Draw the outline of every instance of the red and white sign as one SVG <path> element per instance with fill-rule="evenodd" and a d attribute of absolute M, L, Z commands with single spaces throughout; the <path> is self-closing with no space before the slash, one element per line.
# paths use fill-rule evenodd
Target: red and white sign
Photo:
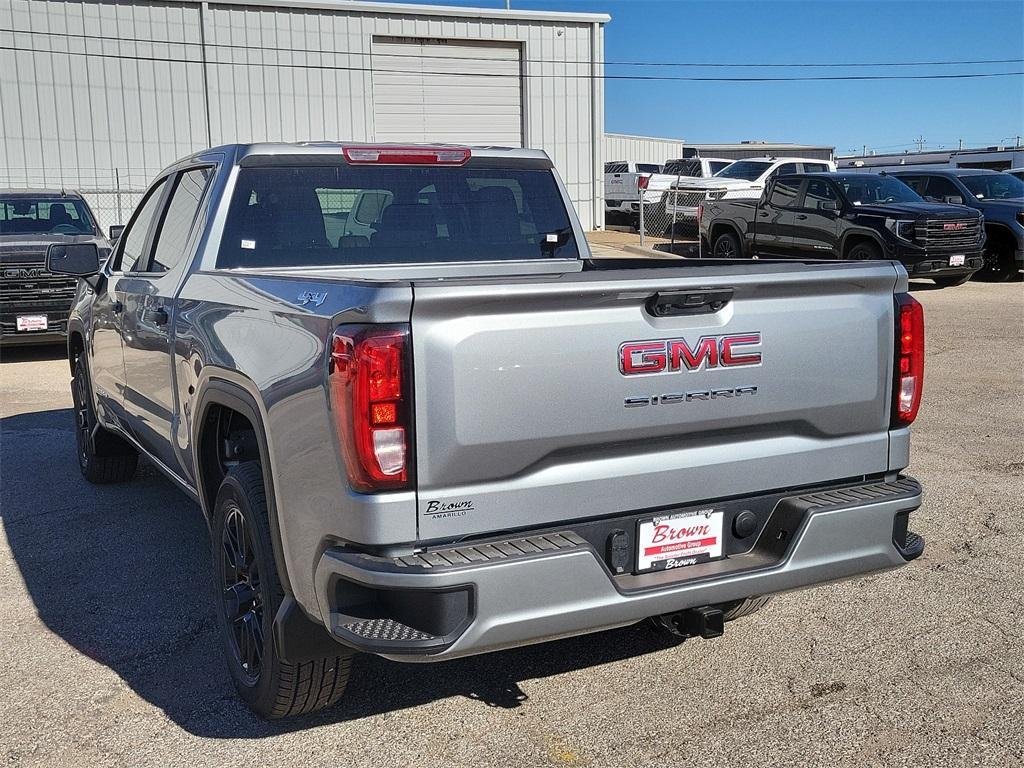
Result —
<path fill-rule="evenodd" d="M 44 331 L 48 329 L 48 320 L 47 315 L 30 315 L 26 316 L 18 316 L 16 319 L 16 330 L 20 332 L 25 331 Z"/>
<path fill-rule="evenodd" d="M 639 524 L 637 571 L 660 570 L 681 567 L 720 558 L 722 554 L 722 533 L 724 512 L 707 509 L 694 512 L 690 512 L 643 521 Z"/>
<path fill-rule="evenodd" d="M 965 255 L 953 255 L 949 257 L 949 266 L 963 266 L 965 262 Z"/>

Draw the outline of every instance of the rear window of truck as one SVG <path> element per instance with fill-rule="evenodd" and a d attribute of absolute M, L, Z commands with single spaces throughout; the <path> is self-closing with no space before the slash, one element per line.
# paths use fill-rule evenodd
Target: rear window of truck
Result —
<path fill-rule="evenodd" d="M 323 166 L 241 168 L 229 207 L 218 260 L 218 267 L 272 267 L 514 260 L 580 257 L 571 223 L 551 170 L 420 166 Z"/>

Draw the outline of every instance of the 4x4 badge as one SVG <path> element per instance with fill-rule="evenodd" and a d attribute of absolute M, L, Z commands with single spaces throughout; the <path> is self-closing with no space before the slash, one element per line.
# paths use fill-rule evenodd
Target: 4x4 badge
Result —
<path fill-rule="evenodd" d="M 323 304 L 327 297 L 327 292 L 313 292 L 307 291 L 302 293 L 301 293 L 297 299 L 297 303 L 301 306 L 313 305 L 318 307 Z"/>

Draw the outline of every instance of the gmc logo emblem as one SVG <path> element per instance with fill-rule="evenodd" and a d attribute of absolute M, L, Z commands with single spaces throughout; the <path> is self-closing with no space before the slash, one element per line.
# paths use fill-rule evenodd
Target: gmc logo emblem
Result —
<path fill-rule="evenodd" d="M 748 333 L 702 337 L 692 346 L 683 338 L 646 341 L 632 341 L 622 344 L 619 349 L 619 368 L 623 376 L 677 372 L 683 370 L 694 371 L 724 367 L 759 366 L 762 361 L 761 351 L 751 348 L 761 345 L 761 332 Z"/>
<path fill-rule="evenodd" d="M 942 226 L 944 231 L 956 231 L 966 229 L 966 224 L 962 222 L 955 222 L 951 223 L 946 223 Z"/>
<path fill-rule="evenodd" d="M 47 275 L 47 272 L 41 268 L 8 268 L 3 271 L 4 278 L 33 278 Z"/>

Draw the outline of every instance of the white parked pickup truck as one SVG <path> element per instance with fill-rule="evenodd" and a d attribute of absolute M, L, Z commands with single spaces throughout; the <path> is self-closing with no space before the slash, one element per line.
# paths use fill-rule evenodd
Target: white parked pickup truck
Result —
<path fill-rule="evenodd" d="M 681 179 L 671 185 L 665 202 L 667 214 L 675 220 L 696 222 L 698 206 L 705 200 L 736 199 L 759 199 L 767 183 L 777 175 L 802 173 L 836 171 L 835 162 L 813 159 L 788 157 L 780 158 L 765 157 L 737 160 L 718 172 L 711 179 Z"/>
<path fill-rule="evenodd" d="M 639 213 L 640 198 L 637 180 L 639 176 L 649 176 L 644 198 L 648 206 L 660 204 L 665 194 L 674 184 L 682 179 L 700 179 L 710 177 L 731 164 L 731 160 L 720 158 L 698 158 L 671 159 L 663 166 L 659 165 L 621 161 L 605 163 L 605 208 L 607 213 L 617 213 L 635 216 Z"/>

